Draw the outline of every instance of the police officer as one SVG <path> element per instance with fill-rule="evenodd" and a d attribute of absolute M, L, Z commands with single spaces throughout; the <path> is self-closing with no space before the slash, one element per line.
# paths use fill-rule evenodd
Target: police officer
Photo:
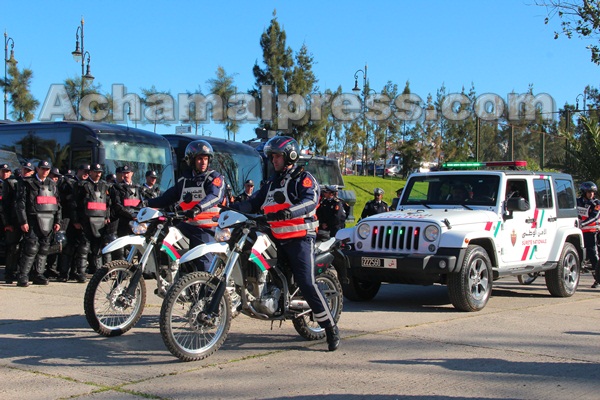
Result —
<path fill-rule="evenodd" d="M 45 275 L 48 278 L 58 278 L 60 273 L 58 261 L 60 252 L 62 252 L 62 246 L 66 241 L 66 237 L 64 229 L 66 225 L 64 218 L 60 223 L 62 229 L 52 235 L 51 250 L 47 257 L 47 261 Z M 63 176 L 57 167 L 53 167 L 50 171 L 49 178 L 54 181 L 58 188 L 60 186 L 60 182 Z M 60 202 L 60 189 L 59 191 L 59 204 Z"/>
<path fill-rule="evenodd" d="M 22 252 L 19 262 L 19 273 L 17 286 L 25 287 L 29 285 L 29 273 L 35 262 L 33 278 L 33 284 L 48 285 L 48 280 L 44 275 L 45 266 L 51 239 L 51 232 L 57 232 L 60 228 L 61 212 L 56 184 L 48 176 L 52 165 L 47 161 L 40 161 L 36 169 L 36 174 L 20 182 L 16 203 L 17 215 L 23 236 L 23 245 Z"/>
<path fill-rule="evenodd" d="M 184 210 L 188 219 L 182 222 L 177 226 L 184 235 L 190 239 L 190 248 L 206 243 L 214 242 L 213 231 L 217 224 L 211 219 L 219 214 L 219 205 L 223 202 L 225 194 L 225 187 L 224 177 L 218 172 L 209 168 L 214 155 L 213 147 L 206 141 L 198 140 L 188 143 L 185 152 L 185 160 L 191 168 L 174 186 L 170 188 L 162 195 L 156 198 L 148 200 L 148 207 L 165 207 L 176 204 Z M 207 272 L 213 255 L 207 255 L 199 258 L 199 262 L 203 265 L 199 266 Z"/>
<path fill-rule="evenodd" d="M 243 192 L 235 198 L 235 202 L 243 201 L 247 200 L 252 195 L 254 188 L 254 184 L 253 180 L 250 179 L 245 181 L 244 186 L 244 192 Z"/>
<path fill-rule="evenodd" d="M 598 288 L 598 280 L 600 280 L 599 261 L 597 243 L 597 235 L 600 218 L 600 201 L 594 197 L 598 191 L 597 185 L 594 182 L 588 181 L 580 184 L 580 196 L 577 200 L 577 204 L 581 230 L 582 230 L 586 254 L 589 259 L 594 272 L 594 276 L 595 280 L 591 288 Z"/>
<path fill-rule="evenodd" d="M 12 176 L 12 172 L 8 164 L 0 164 L 0 241 L 4 248 L 4 254 L 6 255 L 6 247 L 5 233 L 4 235 L 6 223 L 4 214 L 2 198 L 3 187 L 5 184 L 8 185 L 7 180 Z M 6 268 L 5 270 L 5 276 L 6 274 Z"/>
<path fill-rule="evenodd" d="M 315 217 L 319 196 L 319 186 L 314 177 L 300 166 L 295 165 L 299 157 L 299 146 L 296 140 L 287 136 L 275 136 L 264 145 L 264 154 L 270 159 L 276 172 L 260 190 L 245 202 L 234 203 L 231 207 L 248 212 L 263 210 L 270 225 L 272 235 L 278 243 L 279 253 L 286 259 L 292 271 L 294 279 L 313 312 L 315 319 L 326 332 L 329 351 L 335 351 L 339 346 L 340 340 L 339 331 L 326 302 L 316 284 L 314 273 L 314 244 L 318 222 Z"/>
<path fill-rule="evenodd" d="M 3 219 L 4 225 L 6 251 L 5 262 L 5 282 L 11 284 L 17 279 L 18 263 L 20 253 L 20 244 L 22 237 L 22 233 L 17 216 L 17 210 L 15 206 L 18 190 L 23 177 L 30 177 L 34 172 L 34 168 L 30 162 L 26 161 L 18 171 L 20 172 L 10 177 L 3 183 L 2 188 Z"/>
<path fill-rule="evenodd" d="M 404 189 L 405 188 L 401 188 L 396 190 L 396 197 L 392 200 L 392 204 L 391 205 L 390 210 L 397 210 L 399 203 L 400 198 Z"/>
<path fill-rule="evenodd" d="M 142 197 L 146 199 L 158 197 L 160 194 L 160 187 L 156 184 L 158 176 L 156 171 L 152 170 L 148 170 L 145 175 L 146 182 L 141 186 L 142 193 Z"/>
<path fill-rule="evenodd" d="M 91 166 L 88 164 L 81 164 L 74 175 L 65 173 L 59 185 L 59 194 L 62 208 L 66 217 L 62 224 L 66 224 L 66 243 L 59 258 L 59 274 L 58 281 L 62 282 L 66 282 L 70 279 L 78 280 L 78 272 L 73 264 L 76 252 L 82 239 L 80 231 L 74 228 L 73 223 L 74 215 L 76 211 L 75 207 L 73 206 L 74 202 L 75 189 L 78 184 L 88 179 Z"/>
<path fill-rule="evenodd" d="M 346 217 L 346 215 L 343 201 L 337 197 L 338 190 L 335 185 L 328 185 L 323 188 L 323 198 L 317 211 L 317 215 L 319 220 L 319 229 L 326 231 L 329 231 L 330 236 L 334 237 L 338 230 L 344 228 Z"/>
<path fill-rule="evenodd" d="M 142 208 L 142 196 L 140 186 L 133 182 L 134 170 L 128 165 L 123 165 L 120 170 L 122 181 L 114 184 L 111 194 L 112 212 L 118 220 L 117 233 L 119 237 L 131 234 L 130 222 L 136 219 L 138 211 Z M 112 259 L 124 259 L 123 248 L 112 253 Z"/>
<path fill-rule="evenodd" d="M 382 199 L 384 192 L 384 190 L 380 188 L 375 188 L 373 193 L 374 195 L 374 199 L 369 201 L 366 203 L 361 215 L 361 218 L 365 218 L 369 216 L 389 211 L 388 204 L 384 201 Z"/>
<path fill-rule="evenodd" d="M 101 164 L 95 164 L 91 166 L 89 179 L 78 183 L 75 189 L 73 206 L 76 211 L 73 216 L 73 226 L 80 234 L 81 238 L 79 245 L 75 254 L 74 263 L 77 273 L 77 281 L 81 283 L 86 282 L 86 271 L 88 263 L 88 256 L 91 252 L 90 262 L 88 273 L 94 273 L 102 264 L 102 257 L 101 253 L 102 243 L 102 238 L 101 231 L 108 222 L 110 217 L 109 210 L 109 195 L 108 186 L 105 181 L 101 180 L 103 168 Z"/>

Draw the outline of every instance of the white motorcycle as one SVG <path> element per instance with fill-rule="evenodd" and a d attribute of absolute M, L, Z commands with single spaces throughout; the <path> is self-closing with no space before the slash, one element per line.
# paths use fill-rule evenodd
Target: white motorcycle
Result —
<path fill-rule="evenodd" d="M 138 212 L 136 220 L 130 222 L 133 234 L 118 238 L 103 248 L 103 255 L 124 248 L 129 248 L 126 260 L 115 260 L 107 263 L 95 272 L 87 286 L 84 298 L 84 308 L 87 321 L 93 330 L 104 336 L 118 336 L 130 330 L 140 320 L 146 301 L 146 290 L 145 279 L 156 279 L 157 285 L 155 292 L 158 296 L 164 298 L 169 288 L 180 276 L 180 258 L 189 247 L 189 241 L 174 225 L 186 217 L 181 213 L 144 207 Z"/>
<path fill-rule="evenodd" d="M 209 272 L 196 272 L 185 275 L 170 288 L 162 305 L 159 324 L 163 341 L 171 353 L 183 361 L 199 360 L 207 357 L 219 349 L 226 339 L 235 310 L 253 318 L 272 321 L 292 320 L 295 330 L 307 340 L 317 340 L 325 337 L 325 332 L 314 319 L 312 311 L 300 292 L 287 265 L 278 260 L 276 246 L 269 236 L 270 228 L 263 215 L 248 214 L 228 209 L 220 214 L 215 235 L 216 243 L 205 244 L 195 247 L 184 255 L 180 261 L 186 262 L 210 253 L 215 255 Z M 339 320 L 343 307 L 342 288 L 335 270 L 343 270 L 347 264 L 347 260 L 340 250 L 341 243 L 333 238 L 317 244 L 315 251 L 315 280 L 329 307 L 335 321 Z M 242 300 L 238 306 L 231 303 L 234 297 Z"/>

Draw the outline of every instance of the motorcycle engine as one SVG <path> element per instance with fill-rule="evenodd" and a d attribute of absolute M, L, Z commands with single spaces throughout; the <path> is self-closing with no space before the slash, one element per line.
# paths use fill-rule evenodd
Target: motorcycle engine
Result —
<path fill-rule="evenodd" d="M 246 287 L 250 295 L 249 297 L 251 306 L 258 312 L 270 316 L 276 313 L 279 307 L 279 302 L 281 295 L 281 289 L 275 284 L 269 281 L 268 280 L 268 270 L 260 273 L 257 277 L 248 277 Z"/>

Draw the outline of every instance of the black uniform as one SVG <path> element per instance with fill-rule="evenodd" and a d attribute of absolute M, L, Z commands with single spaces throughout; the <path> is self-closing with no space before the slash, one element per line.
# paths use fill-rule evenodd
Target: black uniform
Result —
<path fill-rule="evenodd" d="M 154 185 L 150 188 L 147 184 L 143 184 L 140 189 L 141 189 L 141 192 L 142 198 L 147 199 L 159 197 L 161 193 L 160 188 L 158 185 Z"/>
<path fill-rule="evenodd" d="M 235 197 L 234 202 L 239 202 L 249 200 L 247 199 L 251 196 L 244 191 L 239 195 Z"/>
<path fill-rule="evenodd" d="M 388 204 L 384 201 L 371 200 L 366 203 L 360 218 L 365 218 L 369 216 L 389 211 Z"/>
<path fill-rule="evenodd" d="M 60 224 L 61 216 L 61 208 L 59 202 L 58 190 L 54 181 L 49 178 L 39 181 L 37 174 L 21 181 L 18 189 L 16 206 L 19 225 L 29 224 L 29 231 L 23 233 L 23 244 L 21 256 L 19 260 L 19 267 L 18 286 L 28 286 L 29 273 L 35 261 L 33 284 L 47 284 L 47 280 L 44 276 L 46 260 L 49 250 L 52 232 L 55 225 Z"/>
<path fill-rule="evenodd" d="M 107 183 L 102 180 L 95 182 L 88 178 L 87 180 L 78 182 L 74 194 L 74 202 L 72 206 L 75 211 L 72 217 L 72 223 L 81 225 L 80 233 L 81 237 L 75 256 L 74 263 L 77 273 L 77 280 L 84 283 L 86 280 L 85 274 L 88 263 L 88 256 L 91 252 L 89 272 L 94 273 L 102 264 L 102 258 L 101 254 L 102 244 L 102 236 L 101 232 L 110 216 L 109 211 L 109 189 Z"/>
<path fill-rule="evenodd" d="M 77 272 L 73 266 L 73 260 L 81 238 L 80 232 L 73 228 L 71 219 L 75 210 L 73 207 L 75 188 L 77 184 L 80 180 L 76 177 L 64 175 L 58 184 L 59 198 L 62 209 L 66 211 L 64 213 L 65 218 L 62 222 L 65 226 L 62 227 L 66 234 L 67 242 L 58 258 L 59 277 L 58 280 L 66 282 L 70 278 L 75 280 Z"/>
<path fill-rule="evenodd" d="M 117 234 L 119 237 L 128 235 L 132 233 L 129 223 L 136 218 L 137 214 L 141 207 L 142 201 L 140 186 L 134 183 L 129 184 L 124 182 L 114 184 L 110 193 L 111 199 L 111 213 L 118 219 L 117 228 Z M 112 252 L 112 259 L 124 259 L 123 249 Z"/>
<path fill-rule="evenodd" d="M 338 230 L 343 229 L 345 225 L 346 215 L 343 201 L 336 197 L 328 199 L 323 199 L 320 204 L 317 210 L 317 214 L 319 221 L 319 229 L 329 231 L 331 237 L 334 237 Z"/>
<path fill-rule="evenodd" d="M 597 282 L 600 278 L 600 265 L 597 244 L 597 234 L 600 223 L 600 200 L 595 198 L 589 199 L 584 196 L 577 198 L 577 204 L 580 222 L 580 226 L 582 231 L 586 253 L 586 257 L 590 260 L 591 265 L 594 270 L 594 277 Z"/>
<path fill-rule="evenodd" d="M 2 182 L 2 214 L 2 223 L 5 239 L 5 283 L 12 283 L 16 278 L 18 267 L 17 263 L 19 258 L 20 244 L 22 236 L 22 232 L 17 217 L 17 211 L 15 206 L 19 182 L 23 178 L 14 176 Z"/>

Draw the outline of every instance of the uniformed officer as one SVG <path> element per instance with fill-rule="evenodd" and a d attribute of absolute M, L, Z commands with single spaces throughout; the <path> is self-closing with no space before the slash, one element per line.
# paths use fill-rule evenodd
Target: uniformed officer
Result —
<path fill-rule="evenodd" d="M 248 212 L 263 210 L 271 228 L 271 232 L 277 243 L 279 252 L 283 258 L 287 260 L 297 284 L 305 299 L 311 308 L 316 321 L 326 332 L 329 352 L 339 348 L 340 339 L 338 327 L 321 292 L 316 285 L 314 270 L 314 244 L 318 222 L 315 217 L 319 196 L 319 186 L 314 177 L 300 166 L 295 165 L 298 160 L 300 149 L 296 140 L 287 136 L 275 136 L 264 145 L 264 153 L 272 163 L 276 173 L 257 193 L 244 202 L 234 203 L 231 207 Z"/>
<path fill-rule="evenodd" d="M 148 170 L 145 175 L 146 182 L 142 185 L 141 189 L 143 198 L 146 199 L 158 197 L 160 194 L 160 187 L 156 184 L 158 176 L 156 171 L 152 170 Z"/>
<path fill-rule="evenodd" d="M 133 182 L 134 171 L 129 165 L 125 165 L 120 168 L 120 173 L 122 177 L 122 181 L 113 185 L 111 193 L 111 201 L 112 213 L 118 220 L 117 234 L 119 237 L 128 235 L 132 233 L 131 228 L 129 223 L 136 219 L 138 213 L 141 208 L 143 202 L 140 186 Z M 123 249 L 112 252 L 112 259 L 124 259 Z"/>
<path fill-rule="evenodd" d="M 337 197 L 338 190 L 335 185 L 328 185 L 323 188 L 323 198 L 317 211 L 317 215 L 319 220 L 319 229 L 326 231 L 329 231 L 330 236 L 334 237 L 338 230 L 344 228 L 346 217 L 343 201 Z"/>
<path fill-rule="evenodd" d="M 382 199 L 384 192 L 384 190 L 380 188 L 375 188 L 373 193 L 374 195 L 374 199 L 369 201 L 366 203 L 361 215 L 361 218 L 365 218 L 369 216 L 389 211 L 388 204 L 384 201 Z"/>
<path fill-rule="evenodd" d="M 101 253 L 102 243 L 102 238 L 101 231 L 108 222 L 110 217 L 109 210 L 109 195 L 108 186 L 105 181 L 100 179 L 104 168 L 99 164 L 94 164 L 91 167 L 88 179 L 77 184 L 74 195 L 74 202 L 72 206 L 76 211 L 73 216 L 73 226 L 79 233 L 81 237 L 74 259 L 77 281 L 81 283 L 86 282 L 86 270 L 88 266 L 88 257 L 91 253 L 88 272 L 93 273 L 102 266 L 102 257 Z"/>
<path fill-rule="evenodd" d="M 600 267 L 597 243 L 597 234 L 600 223 L 600 200 L 594 198 L 598 191 L 597 186 L 593 181 L 583 182 L 580 186 L 580 197 L 577 198 L 577 205 L 580 222 L 580 226 L 583 234 L 584 244 L 586 255 L 590 261 L 592 267 L 594 271 L 594 276 L 595 280 L 591 288 L 596 288 L 600 279 Z"/>
<path fill-rule="evenodd" d="M 250 179 L 245 181 L 244 186 L 244 192 L 243 192 L 235 198 L 235 201 L 244 201 L 248 199 L 252 194 L 254 189 L 254 184 L 253 180 Z"/>
<path fill-rule="evenodd" d="M 70 176 L 65 173 L 59 187 L 59 191 L 60 199 L 65 219 L 63 223 L 67 225 L 65 229 L 66 233 L 66 243 L 59 258 L 59 274 L 58 281 L 62 282 L 66 282 L 70 279 L 78 280 L 78 272 L 73 263 L 76 252 L 82 239 L 80 231 L 74 228 L 72 223 L 76 210 L 74 206 L 74 199 L 75 189 L 78 184 L 88 179 L 91 166 L 88 163 L 79 165 L 75 174 Z"/>
<path fill-rule="evenodd" d="M 15 206 L 20 181 L 25 177 L 31 176 L 34 172 L 34 168 L 30 162 L 26 161 L 18 171 L 20 172 L 10 177 L 3 183 L 2 190 L 3 217 L 4 225 L 6 251 L 5 262 L 5 282 L 11 284 L 17 279 L 18 263 L 21 248 L 20 244 L 22 237 L 22 233 L 17 216 L 17 210 Z"/>
<path fill-rule="evenodd" d="M 37 165 L 36 174 L 20 182 L 16 203 L 17 215 L 23 236 L 23 244 L 22 253 L 18 263 L 19 267 L 18 286 L 25 287 L 29 285 L 29 273 L 35 262 L 33 278 L 33 284 L 48 285 L 48 280 L 44 275 L 45 266 L 51 239 L 51 232 L 57 232 L 60 228 L 61 212 L 58 191 L 55 182 L 48 178 L 51 167 L 50 162 L 42 160 Z"/>
<path fill-rule="evenodd" d="M 205 139 L 189 142 L 185 151 L 185 158 L 187 163 L 192 169 L 179 179 L 176 185 L 168 189 L 160 196 L 147 201 L 149 207 L 158 207 L 162 208 L 176 204 L 184 210 L 188 219 L 176 225 L 184 235 L 190 239 L 190 248 L 206 243 L 214 242 L 214 229 L 217 224 L 212 219 L 219 214 L 219 205 L 223 202 L 225 194 L 225 186 L 224 177 L 217 171 L 210 169 L 210 163 L 215 155 L 212 147 Z M 208 272 L 213 256 L 209 254 L 198 259 L 200 264 L 198 267 Z"/>
<path fill-rule="evenodd" d="M 3 192 L 3 186 L 8 184 L 7 180 L 12 176 L 12 172 L 8 164 L 0 164 L 0 242 L 4 248 L 4 253 L 6 256 L 6 250 L 5 229 L 6 223 L 4 214 L 2 198 Z M 6 276 L 6 269 L 5 274 Z"/>

